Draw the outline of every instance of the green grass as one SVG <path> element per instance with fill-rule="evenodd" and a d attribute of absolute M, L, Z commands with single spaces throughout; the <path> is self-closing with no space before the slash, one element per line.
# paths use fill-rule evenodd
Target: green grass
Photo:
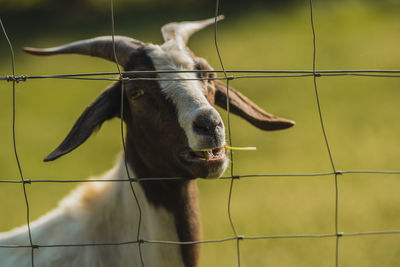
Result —
<path fill-rule="evenodd" d="M 73 153 L 53 163 L 43 163 L 42 159 L 60 142 L 83 109 L 109 82 L 88 81 L 50 80 L 32 80 L 17 85 L 17 135 L 18 149 L 25 178 L 77 179 L 100 174 L 110 168 L 121 148 L 119 122 L 115 120 L 105 124 L 99 132 Z M 254 128 L 239 118 L 232 117 L 232 138 L 234 146 L 257 146 L 257 151 L 234 151 L 234 172 L 238 174 L 330 172 L 331 168 L 319 121 L 312 78 L 234 80 L 231 84 L 270 112 L 296 121 L 296 127 L 280 132 L 264 132 Z M 399 105 L 400 94 L 398 78 L 323 77 L 318 79 L 323 116 L 336 168 L 340 170 L 367 169 L 398 170 L 400 140 Z M 325 233 L 334 233 L 334 209 L 335 203 L 334 176 L 308 178 L 254 178 L 235 181 L 232 199 L 232 215 L 239 234 L 250 236 Z M 226 21 L 219 24 L 219 44 L 226 69 L 312 69 L 312 36 L 307 6 L 298 9 L 270 12 L 259 7 L 227 15 Z M 383 10 L 374 6 L 346 3 L 325 5 L 317 2 L 315 9 L 317 40 L 317 68 L 325 69 L 399 69 L 400 53 L 398 10 Z M 339 231 L 348 232 L 377 231 L 400 229 L 399 175 L 339 175 Z M 335 252 L 335 238 L 318 239 L 241 240 L 242 266 L 334 266 Z M 395 266 L 400 260 L 400 235 L 345 237 L 340 240 L 340 266 Z M 199 180 L 201 209 L 204 239 L 214 239 L 232 236 L 227 211 L 229 180 Z M 102 60 L 79 56 L 63 56 L 39 58 L 17 52 L 16 70 L 22 74 L 50 74 L 107 71 L 115 71 L 115 65 Z M 11 125 L 12 107 L 11 84 L 0 81 L 0 178 L 18 179 L 18 172 L 13 154 Z M 25 223 L 25 205 L 20 185 L 0 184 L 0 232 Z M 27 186 L 32 221 L 56 206 L 58 201 L 75 186 L 67 184 L 34 184 Z M 237 243 L 204 244 L 200 266 L 236 266 L 235 248 Z M 206 58 L 218 70 L 219 65 L 213 42 L 212 29 L 207 29 L 191 38 L 190 46 L 197 54 Z M 8 32 L 19 46 L 44 46 L 60 44 L 75 39 L 62 33 L 30 35 L 29 40 L 24 41 L 22 33 Z M 133 32 L 128 24 L 123 24 L 119 33 L 128 34 L 147 41 L 159 41 L 158 26 L 153 24 L 142 30 L 136 25 Z M 11 74 L 8 52 L 3 44 L 1 53 L 0 76 Z M 96 34 L 108 34 L 109 28 L 95 29 Z M 76 33 L 80 38 L 93 37 L 92 33 Z"/>

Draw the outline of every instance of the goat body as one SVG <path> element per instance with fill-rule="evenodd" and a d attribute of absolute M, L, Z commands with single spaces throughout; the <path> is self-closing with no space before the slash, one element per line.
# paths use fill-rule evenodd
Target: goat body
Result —
<path fill-rule="evenodd" d="M 99 128 L 103 122 L 118 116 L 126 125 L 126 152 L 115 168 L 101 178 L 106 180 L 125 179 L 129 177 L 125 165 L 139 179 L 139 183 L 119 182 L 91 182 L 81 186 L 61 202 L 59 207 L 31 224 L 33 243 L 41 248 L 34 250 L 35 266 L 142 266 L 142 260 L 145 266 L 179 266 L 192 267 L 197 266 L 200 245 L 189 242 L 200 240 L 200 231 L 197 198 L 197 187 L 194 178 L 215 178 L 222 175 L 228 164 L 225 147 L 225 129 L 221 117 L 213 106 L 218 105 L 224 108 L 229 104 L 231 112 L 243 118 L 258 128 L 265 130 L 278 130 L 293 126 L 294 122 L 268 114 L 239 92 L 214 79 L 216 75 L 205 60 L 194 55 L 185 44 L 191 34 L 221 18 L 201 21 L 166 24 L 162 29 L 165 44 L 161 45 L 148 44 L 123 36 L 93 38 L 47 49 L 24 48 L 27 52 L 37 55 L 47 55 L 73 53 L 94 56 L 117 62 L 130 72 L 124 79 L 113 84 L 105 90 L 86 108 L 64 140 L 44 161 L 54 160 L 74 150 L 86 141 L 95 129 Z M 0 266 L 15 267 L 31 266 L 31 249 L 26 226 L 0 235 Z M 162 244 L 154 242 L 146 242 L 141 245 L 127 241 L 138 241 L 139 207 L 142 214 L 140 237 L 145 240 L 180 241 L 180 244 Z M 139 206 L 135 202 L 132 189 L 136 192 Z M 170 177 L 183 177 L 179 180 L 162 179 Z M 156 182 L 147 178 L 159 178 Z M 27 248 L 11 248 L 15 245 Z"/>
<path fill-rule="evenodd" d="M 122 243 L 137 240 L 137 231 L 139 212 L 130 187 L 126 182 L 94 182 L 80 186 L 61 202 L 58 208 L 45 215 L 31 224 L 32 239 L 36 245 L 55 245 L 55 247 L 42 247 L 34 250 L 35 265 L 40 267 L 53 266 L 61 267 L 66 266 L 141 266 L 138 244 L 134 244 L 87 246 L 61 246 L 65 245 L 82 244 Z M 160 240 L 179 241 L 173 213 L 163 207 L 158 207 L 149 203 L 141 186 L 137 183 L 133 183 L 143 215 L 140 235 L 148 240 Z M 180 247 L 176 245 L 164 245 L 144 243 L 141 249 L 146 266 L 185 266 Z M 31 266 L 31 248 L 5 248 L 0 250 L 0 266 L 4 267 L 13 266 Z M 29 246 L 27 227 L 24 226 L 0 235 L 0 245 L 24 245 Z M 122 159 L 113 169 L 100 178 L 105 180 L 124 179 L 128 178 Z M 190 181 L 180 187 L 184 190 L 192 188 L 191 193 L 193 199 L 195 192 L 194 181 Z M 193 203 L 194 213 L 196 213 L 197 202 L 192 199 L 185 203 Z"/>

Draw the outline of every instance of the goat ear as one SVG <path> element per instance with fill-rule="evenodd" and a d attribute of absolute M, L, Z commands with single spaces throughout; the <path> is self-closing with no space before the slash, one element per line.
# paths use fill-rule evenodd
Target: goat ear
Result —
<path fill-rule="evenodd" d="M 103 122 L 112 118 L 120 115 L 121 83 L 117 82 L 102 92 L 84 111 L 74 125 L 65 139 L 55 150 L 44 159 L 45 162 L 54 160 L 72 151 L 86 141 L 93 132 L 101 126 Z"/>
<path fill-rule="evenodd" d="M 277 117 L 264 111 L 254 103 L 242 94 L 234 89 L 229 87 L 229 103 L 230 111 L 246 120 L 258 128 L 264 130 L 276 130 L 285 129 L 295 125 L 295 122 L 287 119 Z M 215 81 L 216 92 L 215 99 L 215 103 L 219 106 L 225 109 L 227 108 L 227 86 L 223 83 L 219 81 Z"/>

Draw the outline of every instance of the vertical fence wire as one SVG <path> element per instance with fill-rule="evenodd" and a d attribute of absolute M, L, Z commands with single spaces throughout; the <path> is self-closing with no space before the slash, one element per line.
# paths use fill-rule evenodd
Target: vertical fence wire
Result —
<path fill-rule="evenodd" d="M 231 128 L 230 115 L 230 98 L 229 94 L 230 90 L 229 85 L 229 81 L 230 79 L 226 73 L 222 58 L 219 48 L 217 34 L 217 27 L 219 11 L 220 1 L 216 0 L 215 10 L 214 33 L 214 39 L 215 47 L 223 74 L 226 81 L 227 98 L 226 103 L 228 131 L 228 138 L 230 147 L 233 147 Z M 227 210 L 228 214 L 228 218 L 233 232 L 236 238 L 236 243 L 237 263 L 238 267 L 242 266 L 241 265 L 240 254 L 240 238 L 237 232 L 232 216 L 231 207 L 233 188 L 235 178 L 234 173 L 234 161 L 233 152 L 234 151 L 230 150 L 230 171 L 231 177 L 228 196 Z"/>
<path fill-rule="evenodd" d="M 35 247 L 33 243 L 30 224 L 30 208 L 28 199 L 27 195 L 26 184 L 28 183 L 24 178 L 22 171 L 22 168 L 20 162 L 17 148 L 16 135 L 16 84 L 17 80 L 15 78 L 15 56 L 13 47 L 11 42 L 5 29 L 3 22 L 0 17 L 0 25 L 9 47 L 11 55 L 12 75 L 12 131 L 13 147 L 15 158 L 17 165 L 21 181 L 24 197 L 26 208 L 26 219 L 28 231 L 28 235 L 31 251 L 31 266 L 33 267 L 35 266 L 34 261 L 34 249 Z"/>
<path fill-rule="evenodd" d="M 317 83 L 317 78 L 321 76 L 319 74 L 316 70 L 316 53 L 317 49 L 316 40 L 316 31 L 314 23 L 314 15 L 313 0 L 309 0 L 310 14 L 310 20 L 312 32 L 313 40 L 313 55 L 312 60 L 313 80 L 315 95 L 320 123 L 324 139 L 330 162 L 332 170 L 334 174 L 334 190 L 335 194 L 334 199 L 334 225 L 336 237 L 335 248 L 335 266 L 338 267 L 339 265 L 339 239 L 341 236 L 338 230 L 339 218 L 338 220 L 339 206 L 339 197 L 338 176 L 339 172 L 337 172 L 335 166 L 333 157 L 328 140 L 323 117 L 318 88 Z"/>
<path fill-rule="evenodd" d="M 144 261 L 142 253 L 142 242 L 140 242 L 140 236 L 142 220 L 142 209 L 140 203 L 133 185 L 133 181 L 131 178 L 127 161 L 126 148 L 124 133 L 124 78 L 119 65 L 117 56 L 116 52 L 115 41 L 115 26 L 114 11 L 114 7 L 113 0 L 110 0 L 111 23 L 112 29 L 112 42 L 114 58 L 119 75 L 119 79 L 121 84 L 121 109 L 120 113 L 121 121 L 120 123 L 121 139 L 124 155 L 124 162 L 125 168 L 127 173 L 132 194 L 134 198 L 136 205 L 138 209 L 138 222 L 136 238 L 138 246 L 138 250 L 141 264 L 142 267 L 144 267 Z"/>

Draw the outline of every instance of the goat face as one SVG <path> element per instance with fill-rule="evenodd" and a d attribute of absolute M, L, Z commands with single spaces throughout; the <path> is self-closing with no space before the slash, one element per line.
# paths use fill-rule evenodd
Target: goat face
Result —
<path fill-rule="evenodd" d="M 229 101 L 230 111 L 242 117 L 260 129 L 268 130 L 285 129 L 295 124 L 291 121 L 276 117 L 262 110 L 240 93 L 230 87 L 228 100 L 226 87 L 222 82 L 211 80 L 216 76 L 212 69 L 204 59 L 196 57 L 186 46 L 186 42 L 192 33 L 214 22 L 214 19 L 194 22 L 172 23 L 163 26 L 162 31 L 165 42 L 163 45 L 146 44 L 127 37 L 116 36 L 113 41 L 111 37 L 101 37 L 77 42 L 53 48 L 43 49 L 24 48 L 27 52 L 38 55 L 47 55 L 65 53 L 75 53 L 101 57 L 112 61 L 116 61 L 124 67 L 126 71 L 162 71 L 158 73 L 147 73 L 133 72 L 128 75 L 129 80 L 119 81 L 107 89 L 85 110 L 63 142 L 44 161 L 53 160 L 73 150 L 81 144 L 90 136 L 94 129 L 98 127 L 106 120 L 122 115 L 127 126 L 126 149 L 128 161 L 138 177 L 164 177 L 179 176 L 191 178 L 196 177 L 218 177 L 223 173 L 227 165 L 226 151 L 223 147 L 225 143 L 224 125 L 220 116 L 213 106 L 216 104 L 225 108 Z M 190 72 L 194 70 L 201 70 L 206 72 Z M 124 106 L 121 113 L 121 102 Z M 120 100 L 123 92 L 123 102 Z"/>
<path fill-rule="evenodd" d="M 127 137 L 127 154 L 135 167 L 136 175 L 146 176 L 150 168 L 153 176 L 217 177 L 221 175 L 225 169 L 227 161 L 224 148 L 225 140 L 224 127 L 221 117 L 208 100 L 214 98 L 215 89 L 210 91 L 210 82 L 198 80 L 196 73 L 185 73 L 161 73 L 151 77 L 160 79 L 158 81 L 140 80 L 134 80 L 139 77 L 143 79 L 143 74 L 131 75 L 131 80 L 125 83 L 125 91 L 127 102 L 127 112 L 124 116 L 127 124 L 127 133 L 132 135 Z M 160 70 L 167 71 L 194 70 L 200 67 L 197 59 L 190 56 L 187 51 L 168 43 L 166 46 L 145 45 L 142 50 L 133 57 L 132 65 L 127 67 L 128 70 L 138 70 L 138 57 L 147 59 L 142 64 L 141 70 Z"/>

